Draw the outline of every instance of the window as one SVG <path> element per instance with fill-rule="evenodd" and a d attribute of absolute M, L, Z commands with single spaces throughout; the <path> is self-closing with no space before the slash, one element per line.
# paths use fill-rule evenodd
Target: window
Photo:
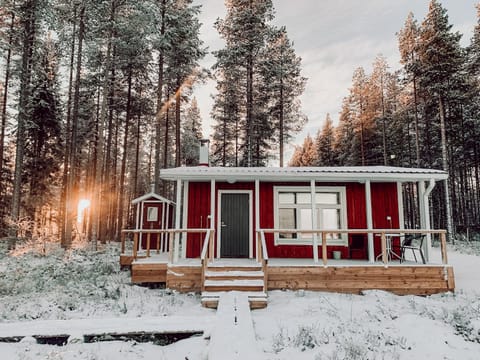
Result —
<path fill-rule="evenodd" d="M 310 187 L 275 187 L 274 191 L 275 195 L 275 228 L 280 229 L 288 229 L 309 230 L 313 230 L 312 217 L 312 197 Z M 315 200 L 316 224 L 316 229 L 334 230 L 346 227 L 346 194 L 345 187 L 316 187 Z M 284 244 L 312 244 L 313 235 L 305 233 L 278 233 L 275 239 L 277 243 Z M 346 234 L 327 234 L 327 239 L 329 244 L 335 244 L 344 245 L 347 240 Z"/>
<path fill-rule="evenodd" d="M 156 207 L 147 207 L 147 221 L 157 221 L 158 219 L 158 208 Z"/>

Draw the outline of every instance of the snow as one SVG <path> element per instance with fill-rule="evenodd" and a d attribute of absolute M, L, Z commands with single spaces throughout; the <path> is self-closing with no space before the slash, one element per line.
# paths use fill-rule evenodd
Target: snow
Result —
<path fill-rule="evenodd" d="M 238 359 L 258 360 L 264 358 L 257 347 L 248 299 L 246 295 L 240 292 L 232 291 L 221 295 L 219 301 L 217 312 L 217 319 L 212 333 L 208 356 L 208 360 L 223 360 L 227 359 L 231 360 Z"/>
<path fill-rule="evenodd" d="M 81 249 L 66 252 L 53 247 L 46 255 L 33 251 L 8 256 L 0 244 L 0 336 L 25 335 L 20 343 L 0 343 L 1 359 L 129 360 L 138 359 L 206 359 L 215 352 L 223 359 L 233 358 L 236 349 L 255 352 L 238 358 L 294 359 L 478 359 L 480 352 L 480 246 L 474 243 L 464 246 L 458 246 L 447 254 L 454 269 L 457 292 L 424 297 L 414 296 L 398 296 L 382 291 L 367 291 L 361 295 L 342 294 L 304 291 L 269 291 L 267 308 L 250 312 L 243 310 L 238 318 L 251 325 L 231 329 L 231 311 L 232 292 L 227 298 L 226 311 L 201 308 L 199 294 L 182 294 L 159 288 L 149 288 L 131 285 L 129 271 L 121 271 L 118 264 L 119 244 L 112 244 L 97 252 Z M 205 331 L 203 336 L 197 336 L 165 346 L 129 341 L 112 341 L 87 344 L 79 341 L 85 332 L 168 331 L 200 330 Z M 67 333 L 75 334 L 66 346 L 39 345 L 31 336 L 42 334 Z M 434 249 L 434 257 L 440 258 L 438 249 Z"/>

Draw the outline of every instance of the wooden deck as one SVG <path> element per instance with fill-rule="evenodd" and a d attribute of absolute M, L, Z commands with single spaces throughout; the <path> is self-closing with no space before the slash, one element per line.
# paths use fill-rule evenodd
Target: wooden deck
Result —
<path fill-rule="evenodd" d="M 366 261 L 344 260 L 331 260 L 327 267 L 320 264 L 315 264 L 309 259 L 303 259 L 284 261 L 280 259 L 270 259 L 267 269 L 265 290 L 286 289 L 294 290 L 303 289 L 307 290 L 352 293 L 359 293 L 365 290 L 377 289 L 389 291 L 396 294 L 426 295 L 451 291 L 455 289 L 453 266 L 438 264 L 421 264 L 413 262 L 384 264 L 380 262 L 372 264 Z M 213 291 L 201 281 L 210 281 L 215 275 L 210 272 L 210 276 L 202 280 L 202 267 L 199 259 L 184 259 L 175 264 L 169 264 L 166 257 L 161 256 L 139 259 L 131 263 L 132 283 L 165 283 L 166 287 L 182 292 L 192 292 Z M 229 271 L 238 272 L 238 266 L 231 261 L 235 259 L 215 261 L 209 268 L 213 271 Z M 223 274 L 216 279 L 228 281 L 231 275 Z M 247 271 L 259 271 L 250 267 L 246 267 L 248 280 L 252 275 Z M 224 286 L 219 291 L 229 290 Z M 253 274 L 256 279 L 258 274 Z"/>

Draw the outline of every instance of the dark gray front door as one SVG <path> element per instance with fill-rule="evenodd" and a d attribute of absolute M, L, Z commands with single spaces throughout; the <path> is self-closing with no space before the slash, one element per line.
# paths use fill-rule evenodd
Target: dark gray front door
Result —
<path fill-rule="evenodd" d="M 223 193 L 221 196 L 221 227 L 220 231 L 221 235 L 221 257 L 249 257 L 249 194 L 239 193 Z"/>

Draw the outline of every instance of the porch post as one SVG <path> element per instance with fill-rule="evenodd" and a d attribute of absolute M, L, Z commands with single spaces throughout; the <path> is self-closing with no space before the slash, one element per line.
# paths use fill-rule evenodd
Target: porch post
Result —
<path fill-rule="evenodd" d="M 371 185 L 370 180 L 366 180 L 365 185 L 366 203 L 366 207 L 367 229 L 369 230 L 373 230 L 372 208 L 371 195 Z M 369 262 L 374 263 L 375 259 L 373 233 L 368 233 L 368 254 Z"/>
<path fill-rule="evenodd" d="M 435 180 L 431 179 L 427 188 L 423 196 L 424 196 L 423 204 L 424 208 L 425 220 L 425 229 L 427 230 L 431 230 L 430 214 L 429 207 L 429 196 L 435 185 Z M 426 237 L 426 243 L 424 246 L 425 259 L 427 263 L 430 259 L 431 245 L 431 234 L 427 232 Z"/>
<path fill-rule="evenodd" d="M 210 229 L 215 229 L 215 188 L 216 184 L 215 179 L 212 179 L 210 184 L 211 188 L 211 192 L 210 196 L 211 200 L 210 207 Z M 219 257 L 219 249 L 217 246 L 217 257 Z M 218 232 L 217 232 L 216 236 L 218 240 L 220 235 Z"/>
<path fill-rule="evenodd" d="M 141 208 L 140 217 L 140 223 L 138 229 L 143 229 L 143 222 L 145 209 L 144 208 L 144 201 L 141 201 L 140 204 L 140 210 Z M 137 250 L 143 250 L 142 247 L 142 237 L 143 235 L 141 231 L 140 230 L 138 242 L 139 245 Z"/>
<path fill-rule="evenodd" d="M 176 207 L 175 224 L 175 228 L 176 230 L 180 229 L 181 223 L 181 218 L 180 220 L 181 212 L 181 208 L 182 184 L 182 180 L 178 178 L 177 182 L 176 195 Z M 176 231 L 175 235 L 174 250 L 174 258 L 173 262 L 175 263 L 178 262 L 179 256 L 179 251 L 180 233 Z"/>
<path fill-rule="evenodd" d="M 398 211 L 399 229 L 405 229 L 404 209 L 403 198 L 403 189 L 402 184 L 401 182 L 397 182 L 397 193 Z"/>
<path fill-rule="evenodd" d="M 420 222 L 420 226 L 421 230 L 426 228 L 425 215 L 425 205 L 424 203 L 425 199 L 424 194 L 425 196 L 425 185 L 424 181 L 419 181 L 418 184 L 418 194 L 419 208 Z"/>
<path fill-rule="evenodd" d="M 312 212 L 311 210 L 312 218 L 312 229 L 316 230 L 317 228 L 317 224 L 316 203 L 316 197 L 315 180 L 311 180 L 310 184 L 311 192 L 311 206 Z M 313 252 L 314 262 L 318 264 L 318 241 L 317 234 L 313 233 Z M 324 239 L 324 237 L 321 238 Z"/>
<path fill-rule="evenodd" d="M 161 226 L 161 230 L 165 230 L 166 226 L 165 227 L 166 208 L 166 203 L 164 202 L 162 202 L 162 215 Z M 160 245 L 160 249 L 163 254 L 164 251 L 164 245 L 163 247 L 165 235 L 164 233 L 160 233 L 162 234 L 158 234 L 157 241 Z"/>
<path fill-rule="evenodd" d="M 189 181 L 185 181 L 184 183 L 183 192 L 184 203 L 183 210 L 183 217 L 182 215 L 183 222 L 182 226 L 185 230 L 187 228 L 188 218 L 188 199 L 189 185 Z M 188 238 L 188 233 L 186 233 L 182 238 L 182 257 L 186 259 L 186 249 Z"/>
<path fill-rule="evenodd" d="M 258 243 L 259 239 L 257 231 L 260 229 L 260 203 L 259 197 L 260 199 L 259 192 L 260 192 L 259 187 L 259 181 L 257 178 L 255 181 L 255 231 L 255 237 L 254 235 L 255 241 L 256 257 L 256 261 L 259 261 L 259 258 L 260 254 L 258 253 L 259 245 Z"/>

